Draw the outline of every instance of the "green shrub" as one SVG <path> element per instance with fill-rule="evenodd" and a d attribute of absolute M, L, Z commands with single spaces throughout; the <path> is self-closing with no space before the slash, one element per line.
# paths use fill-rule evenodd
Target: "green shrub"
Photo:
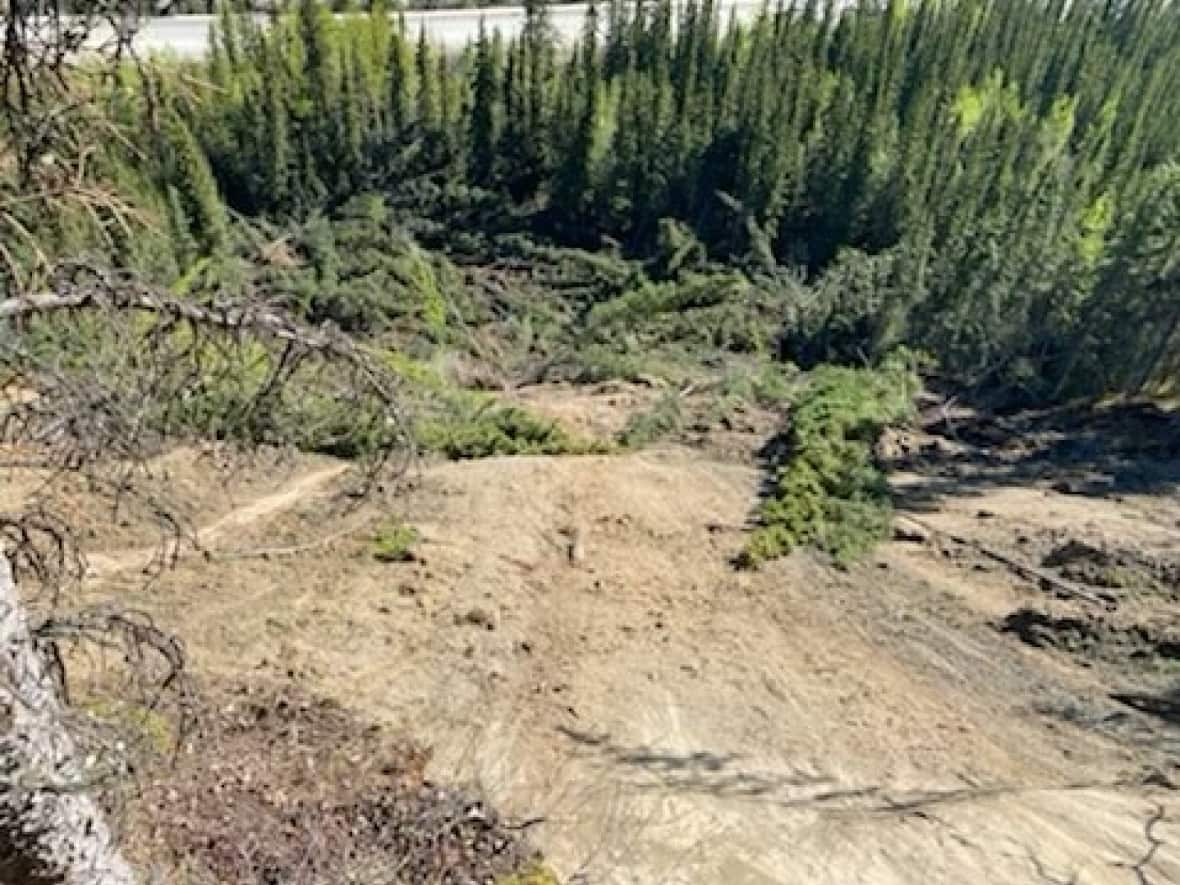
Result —
<path fill-rule="evenodd" d="M 451 322 L 467 309 L 468 294 L 459 272 L 443 254 L 422 247 L 407 229 L 396 223 L 380 199 L 363 194 L 332 215 L 312 214 L 304 223 L 272 231 L 283 245 L 284 259 L 260 263 L 258 286 L 312 325 L 330 321 L 349 333 L 377 333 L 393 329 L 405 337 L 416 336 L 429 343 L 445 339 Z M 275 249 L 273 242 L 262 247 Z"/>
<path fill-rule="evenodd" d="M 751 403 L 767 408 L 773 408 L 786 405 L 797 391 L 793 376 L 799 371 L 793 365 L 767 361 L 758 361 L 754 366 L 729 371 L 721 380 L 719 396 L 725 400 Z"/>
<path fill-rule="evenodd" d="M 640 354 L 621 341 L 610 345 L 590 344 L 577 348 L 567 359 L 569 379 L 579 383 L 595 383 L 614 380 L 636 382 L 653 377 L 663 377 L 665 373 L 662 365 L 648 354 Z"/>
<path fill-rule="evenodd" d="M 96 698 L 84 701 L 79 705 L 83 711 L 95 720 L 116 730 L 129 738 L 144 749 L 161 755 L 175 749 L 178 736 L 175 723 L 158 711 L 131 701 Z"/>
<path fill-rule="evenodd" d="M 674 391 L 668 391 L 663 395 L 647 410 L 631 416 L 619 437 L 620 444 L 628 448 L 639 448 L 669 435 L 680 429 L 683 423 L 683 415 L 678 394 Z"/>
<path fill-rule="evenodd" d="M 794 389 L 791 376 L 799 371 L 792 364 L 767 363 L 751 377 L 751 394 L 754 401 L 763 407 L 777 407 L 789 401 Z"/>
<path fill-rule="evenodd" d="M 414 431 L 417 444 L 424 451 L 436 452 L 456 460 L 506 455 L 549 454 L 581 454 L 607 451 L 609 447 L 569 432 L 555 421 L 537 416 L 520 406 L 505 405 L 489 394 L 466 390 L 451 383 L 434 367 L 396 352 L 383 354 L 386 365 L 406 382 L 405 396 L 415 417 Z"/>
<path fill-rule="evenodd" d="M 417 430 L 419 444 L 425 449 L 441 453 L 454 460 L 481 458 L 500 455 L 557 454 L 581 454 L 606 451 L 604 446 L 571 434 L 554 421 L 538 417 L 519 407 L 499 405 L 490 400 L 483 400 L 482 404 L 474 408 L 459 408 L 437 417 L 420 421 Z"/>
<path fill-rule="evenodd" d="M 711 307 L 741 298 L 749 289 L 748 281 L 736 271 L 710 274 L 689 274 L 680 280 L 657 283 L 647 281 L 609 301 L 595 306 L 590 312 L 586 323 L 589 328 L 597 330 L 649 320 L 664 314 L 672 314 Z"/>
<path fill-rule="evenodd" d="M 919 382 L 906 354 L 886 361 L 878 370 L 825 366 L 816 369 L 795 401 L 786 442 L 784 459 L 777 466 L 773 492 L 760 509 L 760 525 L 749 539 L 738 562 L 749 567 L 787 553 L 799 545 L 812 545 L 830 554 L 838 564 L 845 564 L 868 550 L 888 532 L 893 512 L 886 477 L 874 462 L 873 445 L 884 428 L 909 416 Z"/>
<path fill-rule="evenodd" d="M 419 534 L 413 527 L 397 521 L 392 521 L 383 525 L 377 530 L 372 539 L 372 556 L 380 562 L 386 563 L 411 561 L 414 557 L 412 549 L 419 539 Z"/>
<path fill-rule="evenodd" d="M 546 865 L 537 859 L 529 863 L 522 869 L 506 877 L 497 878 L 495 885 L 559 885 L 559 880 L 554 872 Z"/>

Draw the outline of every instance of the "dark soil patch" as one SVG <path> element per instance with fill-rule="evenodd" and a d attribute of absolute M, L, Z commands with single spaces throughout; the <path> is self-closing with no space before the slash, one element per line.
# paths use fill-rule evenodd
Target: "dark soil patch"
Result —
<path fill-rule="evenodd" d="M 184 882 L 215 882 L 221 885 L 293 885 L 378 881 L 465 885 L 493 882 L 531 863 L 537 857 L 521 835 L 478 798 L 429 783 L 422 774 L 429 754 L 358 720 L 335 704 L 292 690 L 245 686 L 225 693 L 201 715 L 199 728 L 187 738 L 174 764 L 158 764 L 131 811 L 148 861 L 184 872 Z"/>
<path fill-rule="evenodd" d="M 1088 496 L 1107 496 L 1125 493 L 1170 493 L 1180 487 L 1180 411 L 1168 411 L 1148 402 L 1131 402 L 1098 407 L 1087 403 L 1001 414 L 985 407 L 933 407 L 924 409 L 914 445 L 891 466 L 939 477 L 942 484 L 963 489 L 1022 479 L 1052 480 L 1052 488 L 1060 493 Z"/>
<path fill-rule="evenodd" d="M 1032 410 L 1000 414 L 983 409 L 965 414 L 961 420 L 950 425 L 935 420 L 928 425 L 934 432 L 949 431 L 962 441 L 976 446 L 1015 449 L 1061 462 L 1101 462 L 1110 458 L 1142 457 L 1170 459 L 1180 456 L 1180 413 L 1164 410 L 1152 402 L 1138 401 L 1096 407 L 1083 403 L 1042 410 Z"/>
<path fill-rule="evenodd" d="M 1042 560 L 1043 567 L 1056 569 L 1063 578 L 1089 586 L 1113 589 L 1142 590 L 1180 595 L 1180 560 L 1130 550 L 1101 548 L 1076 539 L 1069 539 L 1053 547 Z"/>
<path fill-rule="evenodd" d="M 1161 631 L 1145 624 L 1116 625 L 1102 615 L 1074 616 L 1055 616 L 1026 606 L 1009 613 L 997 626 L 1001 632 L 1014 634 L 1022 641 L 1034 647 L 1059 649 L 1086 660 L 1099 660 L 1143 666 L 1157 666 L 1163 663 L 1180 661 L 1180 634 Z"/>
<path fill-rule="evenodd" d="M 1112 693 L 1110 698 L 1139 711 L 1156 717 L 1170 724 L 1180 726 L 1180 689 L 1176 689 L 1169 692 L 1164 692 L 1157 695 L 1127 692 Z"/>

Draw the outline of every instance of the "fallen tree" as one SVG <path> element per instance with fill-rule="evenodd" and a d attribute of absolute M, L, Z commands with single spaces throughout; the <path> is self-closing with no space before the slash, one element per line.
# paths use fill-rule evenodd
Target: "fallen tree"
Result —
<path fill-rule="evenodd" d="M 68 728 L 57 684 L 30 626 L 7 559 L 0 555 L 0 714 L 5 726 L 0 738 L 0 881 L 13 884 L 58 882 L 74 885 L 128 885 L 136 881 L 132 870 L 120 853 L 103 814 L 88 790 L 103 776 L 100 760 L 81 754 Z"/>
<path fill-rule="evenodd" d="M 207 397 L 229 384 L 240 396 L 237 415 L 251 429 L 230 439 L 247 447 L 281 441 L 283 433 L 306 422 L 299 408 L 344 395 L 357 405 L 349 413 L 362 427 L 368 414 L 367 448 L 357 466 L 363 495 L 382 477 L 399 472 L 413 455 L 413 438 L 398 398 L 398 378 L 354 342 L 331 327 L 307 328 L 260 303 L 208 305 L 178 299 L 119 274 L 75 266 L 58 270 L 52 292 L 0 300 L 0 320 L 53 323 L 61 335 L 52 341 L 77 341 L 91 349 L 96 322 L 135 356 L 131 358 L 77 362 L 29 344 L 20 334 L 0 345 L 0 385 L 7 403 L 0 413 L 0 461 L 45 469 L 49 488 L 63 475 L 80 474 L 119 506 L 137 498 L 178 542 L 184 531 L 183 518 L 140 486 L 151 474 L 150 460 L 169 443 L 223 433 L 222 416 L 209 412 L 217 427 L 203 427 L 190 412 L 173 406 Z M 64 611 L 51 594 L 50 613 L 33 624 L 12 568 L 35 584 L 55 588 L 83 575 L 85 567 L 67 519 L 52 513 L 40 499 L 21 512 L 0 513 L 0 773 L 0 881 L 7 883 L 122 883 L 135 881 L 90 791 L 118 768 L 118 760 L 80 749 L 71 731 L 63 690 L 67 680 L 54 644 L 65 638 L 100 641 L 117 638 L 129 649 L 151 648 L 166 665 L 161 687 L 178 687 L 185 662 L 179 642 L 119 611 Z M 241 352 L 266 369 L 249 384 L 239 377 Z"/>
<path fill-rule="evenodd" d="M 128 0 L 104 0 L 72 6 L 12 0 L 0 20 L 0 467 L 16 465 L 38 471 L 43 481 L 34 492 L 0 512 L 0 881 L 7 885 L 128 885 L 138 878 L 123 856 L 96 789 L 126 772 L 126 761 L 109 734 L 72 710 L 63 642 L 116 645 L 139 686 L 182 696 L 186 690 L 183 646 L 143 618 L 110 603 L 102 609 L 72 609 L 67 589 L 85 575 L 85 561 L 68 514 L 55 510 L 53 492 L 63 477 L 76 476 L 110 500 L 114 514 L 132 505 L 158 524 L 174 558 L 188 532 L 180 503 L 160 494 L 152 459 L 173 444 L 213 440 L 246 450 L 317 442 L 349 451 L 360 479 L 359 494 L 406 466 L 415 451 L 395 372 L 335 328 L 304 326 L 268 303 L 264 293 L 245 286 L 232 297 L 182 298 L 97 261 L 63 261 L 39 239 L 39 222 L 78 215 L 129 240 L 143 220 L 104 176 L 97 143 L 131 147 L 105 103 L 128 65 L 140 65 L 130 49 L 139 7 Z M 145 87 L 144 126 L 159 127 L 156 97 L 141 66 Z"/>

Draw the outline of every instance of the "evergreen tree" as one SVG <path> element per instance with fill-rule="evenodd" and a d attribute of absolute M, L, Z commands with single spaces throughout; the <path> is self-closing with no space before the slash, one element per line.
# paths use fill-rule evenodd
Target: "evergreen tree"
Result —
<path fill-rule="evenodd" d="M 225 207 L 218 192 L 217 185 L 205 155 L 186 123 L 174 113 L 166 122 L 164 130 L 168 152 L 165 188 L 169 188 L 169 203 L 175 205 L 173 223 L 187 222 L 192 239 L 204 255 L 220 252 L 227 244 L 228 222 Z"/>
<path fill-rule="evenodd" d="M 503 72 L 502 43 L 498 32 L 489 37 L 481 19 L 474 65 L 473 104 L 470 117 L 469 133 L 470 149 L 468 175 L 472 182 L 483 187 L 492 187 L 497 169 L 496 156 L 503 116 Z"/>
<path fill-rule="evenodd" d="M 389 70 L 389 96 L 388 129 L 390 136 L 396 138 L 404 135 L 414 119 L 414 104 L 416 87 L 414 58 L 406 34 L 404 16 L 399 14 L 399 23 L 397 31 L 393 34 L 390 41 L 388 66 Z"/>
<path fill-rule="evenodd" d="M 436 135 L 441 126 L 440 95 L 440 84 L 437 79 L 438 69 L 431 46 L 428 42 L 424 28 L 419 31 L 419 35 L 415 57 L 415 67 L 417 88 L 416 109 L 416 123 L 426 133 Z"/>
<path fill-rule="evenodd" d="M 816 279 L 832 268 L 877 286 L 872 312 L 847 323 L 860 340 L 825 333 L 808 352 L 876 356 L 900 343 L 931 349 L 946 370 L 968 380 L 1031 389 L 1029 378 L 1043 375 L 1040 390 L 1065 394 L 1091 381 L 1132 389 L 1169 374 L 1179 348 L 1171 239 L 1174 163 L 1180 143 L 1180 9 L 1154 0 L 1097 5 L 1051 0 L 920 0 L 846 9 L 822 0 L 767 9 L 749 24 L 722 22 L 715 0 L 690 0 L 675 17 L 671 0 L 634 4 L 605 0 L 605 39 L 599 40 L 599 8 L 591 6 L 582 38 L 569 52 L 559 47 L 541 0 L 528 0 L 523 31 L 506 45 L 483 28 L 472 50 L 457 59 L 434 50 L 421 32 L 415 46 L 381 9 L 335 24 L 323 4 L 302 0 L 266 33 L 223 7 L 209 64 L 212 89 L 202 96 L 164 102 L 189 134 L 168 130 L 164 179 L 176 189 L 164 210 L 193 230 L 197 250 L 207 250 L 224 236 L 214 182 L 237 210 L 305 214 L 373 182 L 379 163 L 389 190 L 423 177 L 459 196 L 465 183 L 505 194 L 505 223 L 527 216 L 532 232 L 582 246 L 613 237 L 643 257 L 659 251 L 660 231 L 692 231 L 712 254 L 777 274 L 776 264 L 800 264 Z"/>
<path fill-rule="evenodd" d="M 290 179 L 292 164 L 292 150 L 288 104 L 288 75 L 283 61 L 281 45 L 278 35 L 265 42 L 265 65 L 262 83 L 264 106 L 260 121 L 261 127 L 260 144 L 265 153 L 262 175 L 265 201 L 275 206 L 288 207 L 290 196 Z"/>
<path fill-rule="evenodd" d="M 596 171 L 602 131 L 601 117 L 602 93 L 597 38 L 598 16 L 596 3 L 591 2 L 586 16 L 581 44 L 571 62 L 567 83 L 571 106 L 566 116 L 574 121 L 572 136 L 561 148 L 561 160 L 555 175 L 553 199 L 557 215 L 566 219 L 568 224 L 582 228 L 589 221 L 587 214 L 594 202 Z"/>

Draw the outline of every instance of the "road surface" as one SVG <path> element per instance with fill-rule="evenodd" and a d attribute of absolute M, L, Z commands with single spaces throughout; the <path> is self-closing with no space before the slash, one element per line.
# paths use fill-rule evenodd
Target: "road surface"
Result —
<path fill-rule="evenodd" d="M 413 11 L 405 13 L 409 31 L 416 35 L 422 28 L 433 43 L 451 48 L 461 48 L 476 37 L 482 19 L 489 30 L 497 29 L 506 37 L 517 34 L 523 25 L 525 13 L 523 7 L 493 7 L 480 9 Z M 142 27 L 135 40 L 136 49 L 145 53 L 168 53 L 190 58 L 203 55 L 208 50 L 210 29 L 216 17 L 204 15 L 186 15 L 150 19 Z M 552 23 L 562 41 L 570 41 L 580 34 L 587 6 L 580 3 L 552 7 L 549 14 Z M 718 7 L 724 20 L 732 13 L 745 20 L 753 18 L 763 6 L 763 0 L 718 0 Z M 265 22 L 268 16 L 258 15 L 259 20 Z"/>

